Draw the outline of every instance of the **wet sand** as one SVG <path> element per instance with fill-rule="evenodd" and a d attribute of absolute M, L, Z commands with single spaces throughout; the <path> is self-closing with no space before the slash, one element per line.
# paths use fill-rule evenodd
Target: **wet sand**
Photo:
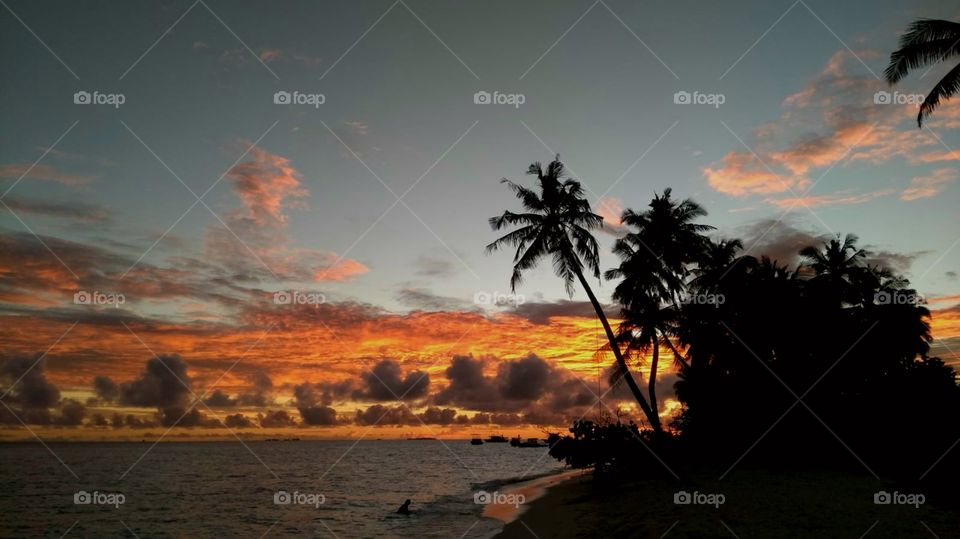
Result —
<path fill-rule="evenodd" d="M 519 496 L 523 496 L 523 504 L 518 505 L 506 503 L 491 503 L 485 506 L 483 511 L 482 516 L 495 519 L 508 524 L 514 521 L 527 510 L 532 502 L 543 497 L 549 489 L 567 481 L 586 476 L 589 478 L 590 470 L 570 470 L 514 484 L 501 490 L 501 494 L 512 495 L 514 500 Z"/>

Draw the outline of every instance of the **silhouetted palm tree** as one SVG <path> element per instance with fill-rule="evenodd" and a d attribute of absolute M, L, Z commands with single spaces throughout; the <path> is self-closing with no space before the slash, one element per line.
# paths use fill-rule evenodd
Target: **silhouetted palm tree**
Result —
<path fill-rule="evenodd" d="M 813 282 L 824 286 L 828 294 L 842 303 L 853 304 L 860 303 L 856 287 L 856 281 L 866 268 L 861 264 L 867 255 L 866 251 L 856 248 L 858 237 L 853 234 L 846 235 L 841 243 L 839 233 L 836 237 L 823 244 L 823 250 L 813 246 L 804 247 L 799 253 L 807 260 L 807 267 L 811 268 L 815 275 Z"/>
<path fill-rule="evenodd" d="M 624 321 L 619 331 L 621 338 L 635 344 L 630 348 L 641 352 L 652 351 L 648 384 L 648 392 L 651 405 L 655 407 L 657 402 L 655 388 L 657 376 L 660 344 L 666 344 L 673 352 L 676 368 L 681 371 L 687 363 L 670 338 L 674 333 L 672 325 L 676 319 L 691 270 L 691 266 L 703 258 L 709 243 L 704 233 L 714 228 L 708 225 L 696 224 L 694 220 L 707 214 L 702 206 L 690 199 L 677 202 L 671 198 L 672 189 L 666 188 L 662 195 L 655 195 L 647 210 L 641 213 L 628 209 L 623 212 L 621 223 L 632 228 L 630 232 L 615 242 L 614 252 L 621 260 L 620 265 L 604 273 L 607 279 L 621 278 L 612 296 L 623 305 Z"/>
<path fill-rule="evenodd" d="M 607 336 L 621 374 L 654 429 L 659 432 L 661 428 L 656 411 L 650 407 L 632 376 L 602 307 L 584 276 L 584 267 L 599 279 L 599 259 L 597 242 L 589 230 L 602 226 L 602 217 L 592 212 L 589 203 L 584 197 L 580 183 L 572 179 L 564 179 L 564 167 L 558 156 L 545 170 L 539 162 L 529 166 L 527 174 L 538 176 L 540 194 L 506 179 L 502 180 L 522 202 L 525 213 L 506 212 L 488 221 L 494 231 L 510 227 L 519 227 L 486 246 L 488 253 L 504 247 L 516 247 L 511 285 L 512 291 L 522 282 L 523 272 L 532 268 L 544 257 L 552 257 L 554 271 L 564 282 L 567 293 L 572 296 L 575 279 L 579 281 L 594 308 Z"/>
<path fill-rule="evenodd" d="M 670 340 L 675 334 L 675 325 L 677 321 L 677 309 L 648 297 L 647 300 L 634 301 L 629 308 L 622 311 L 624 320 L 618 329 L 618 336 L 626 345 L 627 355 L 635 354 L 639 359 L 650 353 L 650 377 L 648 387 L 648 398 L 652 409 L 658 409 L 658 402 L 655 385 L 659 361 L 659 350 L 661 345 L 666 345 L 673 350 L 676 369 L 681 370 L 687 366 L 683 357 Z"/>
<path fill-rule="evenodd" d="M 890 85 L 897 83 L 913 69 L 921 68 L 960 55 L 960 23 L 943 20 L 922 19 L 913 22 L 906 33 L 901 36 L 899 49 L 890 54 L 890 63 L 884 72 L 887 81 Z M 960 63 L 943 77 L 926 96 L 920 108 L 917 119 L 918 126 L 922 127 L 923 120 L 930 115 L 943 99 L 948 99 L 960 92 Z"/>

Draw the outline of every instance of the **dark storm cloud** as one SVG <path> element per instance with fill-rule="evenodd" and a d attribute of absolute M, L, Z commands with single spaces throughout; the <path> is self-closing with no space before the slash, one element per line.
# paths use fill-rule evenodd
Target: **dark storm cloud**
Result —
<path fill-rule="evenodd" d="M 455 409 L 451 408 L 442 408 L 431 406 L 417 416 L 426 424 L 433 424 L 443 426 L 454 424 L 457 418 L 457 413 Z"/>
<path fill-rule="evenodd" d="M 320 426 L 332 426 L 339 423 L 336 410 L 328 405 L 332 400 L 332 392 L 337 391 L 338 384 L 321 384 L 303 383 L 294 387 L 294 403 L 297 408 L 302 420 L 305 425 Z"/>
<path fill-rule="evenodd" d="M 437 405 L 452 405 L 481 412 L 500 413 L 522 413 L 529 410 L 542 409 L 541 415 L 549 413 L 573 413 L 580 408 L 593 405 L 596 401 L 589 388 L 569 371 L 555 366 L 535 355 L 531 354 L 521 359 L 499 362 L 495 376 L 484 375 L 485 359 L 468 356 L 454 356 L 445 373 L 449 384 L 432 399 Z M 499 424 L 512 424 L 516 419 L 505 415 L 498 418 Z M 494 420 L 485 415 L 474 418 Z"/>
<path fill-rule="evenodd" d="M 313 406 L 319 404 L 328 406 L 337 401 L 343 400 L 356 393 L 356 385 L 353 380 L 347 379 L 342 381 L 332 382 L 319 382 L 315 383 L 307 382 L 294 386 L 293 394 L 294 394 L 293 404 L 296 406 Z"/>
<path fill-rule="evenodd" d="M 246 416 L 238 413 L 226 416 L 224 419 L 224 423 L 227 427 L 232 429 L 245 428 L 250 428 L 254 426 L 254 424 L 252 420 Z"/>
<path fill-rule="evenodd" d="M 499 369 L 497 377 L 500 395 L 506 399 L 531 401 L 539 399 L 547 388 L 547 384 L 550 378 L 552 368 L 545 360 L 533 355 L 529 355 L 523 359 L 502 363 Z"/>
<path fill-rule="evenodd" d="M 568 419 L 565 414 L 547 409 L 536 408 L 523 413 L 523 423 L 538 426 L 560 425 L 568 423 Z"/>
<path fill-rule="evenodd" d="M 409 372 L 404 376 L 400 366 L 395 360 L 385 359 L 375 365 L 369 372 L 365 372 L 361 376 L 364 387 L 355 394 L 355 398 L 383 401 L 393 401 L 398 399 L 409 400 L 420 398 L 427 395 L 430 379 L 428 374 L 417 370 Z"/>
<path fill-rule="evenodd" d="M 549 324 L 551 317 L 585 317 L 592 318 L 596 316 L 596 312 L 591 303 L 587 301 L 560 300 L 555 302 L 523 302 L 508 312 L 525 318 L 534 324 L 543 325 Z M 603 307 L 605 314 L 609 317 L 615 317 L 618 312 L 618 308 L 608 305 Z"/>
<path fill-rule="evenodd" d="M 179 406 L 170 406 L 160 411 L 160 422 L 162 426 L 167 427 L 177 426 L 182 427 L 218 427 L 223 425 L 219 420 L 213 418 L 209 418 L 201 412 L 195 407 L 187 409 Z"/>
<path fill-rule="evenodd" d="M 115 413 L 111 421 L 114 428 L 119 428 L 125 426 L 131 428 L 150 428 L 157 427 L 159 423 L 152 419 L 130 414 L 123 416 L 119 413 Z"/>
<path fill-rule="evenodd" d="M 449 311 L 466 310 L 474 307 L 473 304 L 462 299 L 437 295 L 423 289 L 411 288 L 404 288 L 397 292 L 396 297 L 397 301 L 406 306 L 415 309 L 430 311 Z"/>
<path fill-rule="evenodd" d="M 200 427 L 211 427 L 222 426 L 218 420 L 206 416 L 194 406 L 189 406 L 193 393 L 190 388 L 191 382 L 186 361 L 177 355 L 154 356 L 148 360 L 144 370 L 138 378 L 120 384 L 118 403 L 125 406 L 144 407 L 157 407 L 159 423 L 163 426 Z M 214 393 L 216 399 L 230 401 L 229 397 L 216 391 Z"/>
<path fill-rule="evenodd" d="M 518 414 L 514 413 L 495 413 L 489 415 L 489 423 L 502 426 L 514 426 L 523 424 L 524 422 L 523 418 Z"/>
<path fill-rule="evenodd" d="M 0 368 L 0 394 L 4 395 L 3 400 L 5 405 L 0 412 L 0 423 L 11 424 L 18 424 L 22 422 L 28 424 L 47 425 L 54 423 L 65 425 L 78 425 L 85 415 L 85 405 L 68 398 L 61 403 L 59 389 L 45 378 L 45 361 L 40 353 L 33 356 L 15 356 L 3 359 Z M 61 408 L 58 416 L 51 415 L 50 408 L 60 404 Z"/>
<path fill-rule="evenodd" d="M 231 397 L 226 393 L 216 388 L 209 396 L 204 399 L 204 403 L 211 408 L 225 408 L 234 407 L 238 404 L 238 400 Z"/>
<path fill-rule="evenodd" d="M 266 428 L 272 428 L 291 427 L 296 426 L 296 421 L 284 410 L 279 410 L 275 411 L 269 410 L 262 414 L 258 414 L 258 421 L 261 427 Z"/>
<path fill-rule="evenodd" d="M 417 425 L 422 423 L 408 408 L 402 405 L 393 406 L 393 407 L 376 404 L 369 407 L 365 410 L 358 409 L 355 415 L 354 422 L 358 425 L 362 426 L 383 425 Z"/>
<path fill-rule="evenodd" d="M 86 407 L 81 403 L 72 399 L 64 399 L 61 405 L 60 414 L 55 420 L 56 424 L 67 426 L 76 426 L 82 424 L 84 418 L 86 414 Z"/>
<path fill-rule="evenodd" d="M 255 371 L 250 375 L 249 380 L 251 385 L 249 390 L 240 394 L 237 399 L 241 405 L 262 407 L 267 405 L 272 398 L 273 383 L 271 379 L 265 372 L 259 371 Z"/>
<path fill-rule="evenodd" d="M 314 426 L 333 426 L 339 424 L 337 413 L 334 408 L 326 406 L 316 406 L 312 407 L 302 407 L 298 409 L 304 424 Z"/>
<path fill-rule="evenodd" d="M 478 410 L 486 408 L 495 395 L 495 388 L 491 381 L 483 373 L 484 363 L 483 359 L 475 359 L 471 356 L 454 356 L 449 367 L 445 371 L 449 384 L 435 396 L 435 400 L 439 405 L 453 404 L 467 408 Z"/>
<path fill-rule="evenodd" d="M 808 246 L 819 246 L 829 239 L 829 235 L 808 231 L 793 225 L 786 220 L 777 221 L 772 219 L 765 219 L 740 227 L 738 236 L 741 237 L 745 254 L 758 258 L 766 256 L 773 260 L 778 261 L 781 265 L 794 266 L 800 261 L 799 251 Z"/>
<path fill-rule="evenodd" d="M 93 381 L 93 389 L 98 398 L 106 402 L 113 402 L 119 397 L 120 391 L 118 384 L 110 378 L 106 376 L 96 376 Z"/>
<path fill-rule="evenodd" d="M 137 379 L 121 384 L 119 401 L 122 405 L 146 407 L 168 408 L 185 405 L 191 394 L 189 387 L 190 381 L 187 371 L 188 367 L 186 362 L 176 354 L 165 356 L 156 356 L 148 360 L 144 372 Z"/>
<path fill-rule="evenodd" d="M 110 213 L 105 207 L 77 202 L 55 201 L 36 199 L 31 199 L 14 196 L 9 196 L 4 199 L 4 203 L 13 210 L 19 213 L 27 213 L 40 216 L 83 222 L 94 222 L 101 223 L 110 219 Z"/>
<path fill-rule="evenodd" d="M 307 383 L 304 383 L 294 386 L 294 402 L 297 407 L 308 407 L 313 406 L 321 402 L 322 389 L 317 384 Z"/>
<path fill-rule="evenodd" d="M 84 306 L 72 306 L 73 294 L 81 290 L 124 294 L 126 308 L 133 309 L 139 301 L 146 299 L 171 299 L 184 298 L 240 309 L 258 299 L 267 300 L 270 293 L 246 286 L 250 283 L 233 280 L 224 268 L 194 259 L 175 257 L 168 260 L 175 266 L 161 267 L 137 260 L 137 254 L 125 253 L 105 248 L 101 244 L 82 243 L 49 236 L 40 236 L 0 229 L 0 263 L 10 270 L 0 274 L 0 299 L 9 298 L 8 305 L 3 305 L 2 310 L 13 313 L 41 314 L 46 318 L 80 319 L 84 323 L 112 323 L 137 321 L 140 317 L 125 309 L 91 309 Z M 52 308 L 47 305 L 41 310 L 25 299 L 38 294 L 42 296 L 60 296 L 68 307 Z M 50 256 L 51 251 L 57 253 L 56 258 Z M 115 278 L 123 273 L 123 280 Z"/>
<path fill-rule="evenodd" d="M 820 247 L 831 239 L 830 235 L 811 231 L 792 223 L 787 219 L 778 221 L 768 219 L 755 222 L 741 227 L 740 234 L 746 254 L 759 258 L 765 256 L 791 267 L 802 261 L 798 251 L 809 246 Z M 873 246 L 861 246 L 868 254 L 863 263 L 888 268 L 897 273 L 906 273 L 917 259 L 930 253 L 930 251 L 917 251 L 906 253 L 900 253 L 879 249 Z"/>
<path fill-rule="evenodd" d="M 595 387 L 591 388 L 586 385 L 588 382 L 573 378 L 569 378 L 555 385 L 550 399 L 548 405 L 551 410 L 556 411 L 564 411 L 569 409 L 595 405 L 597 400 L 595 393 L 599 388 Z"/>
<path fill-rule="evenodd" d="M 443 278 L 453 276 L 457 271 L 458 267 L 456 263 L 448 258 L 429 255 L 420 255 L 414 262 L 416 269 L 415 273 L 420 276 L 435 278 Z"/>
<path fill-rule="evenodd" d="M 8 393 L 3 400 L 8 403 L 12 403 L 22 407 L 25 411 L 29 409 L 40 409 L 45 410 L 57 404 L 60 399 L 60 392 L 58 388 L 47 380 L 44 371 L 45 365 L 41 354 L 37 354 L 31 357 L 25 356 L 16 356 L 5 359 L 0 367 L 0 378 L 3 382 L 4 393 Z"/>
<path fill-rule="evenodd" d="M 867 264 L 888 268 L 899 274 L 903 274 L 908 272 L 913 264 L 919 258 L 933 252 L 926 250 L 907 253 L 899 253 L 882 250 L 878 250 L 870 246 L 863 247 L 868 251 L 868 255 L 864 262 Z"/>

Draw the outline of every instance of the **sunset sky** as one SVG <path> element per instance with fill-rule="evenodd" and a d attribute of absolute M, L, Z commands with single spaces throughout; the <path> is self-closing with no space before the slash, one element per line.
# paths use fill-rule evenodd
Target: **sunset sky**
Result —
<path fill-rule="evenodd" d="M 510 294 L 511 253 L 483 254 L 495 236 L 486 219 L 517 204 L 499 181 L 503 176 L 530 185 L 526 166 L 559 154 L 611 227 L 599 233 L 602 269 L 612 266 L 617 216 L 624 207 L 641 208 L 666 186 L 705 205 L 718 237 L 739 237 L 750 250 L 795 265 L 797 250 L 836 233 L 856 233 L 872 258 L 907 276 L 933 310 L 933 354 L 960 363 L 960 117 L 960 101 L 947 102 L 920 131 L 911 98 L 928 90 L 953 64 L 940 65 L 891 89 L 880 78 L 899 34 L 915 17 L 960 19 L 960 10 L 946 2 L 742 2 L 704 7 L 687 2 L 633 3 L 620 0 L 530 3 L 386 1 L 239 5 L 215 0 L 139 4 L 62 2 L 56 7 L 12 0 L 0 12 L 0 65 L 3 69 L 0 134 L 0 390 L 27 403 L 28 419 L 0 407 L 0 438 L 33 438 L 20 419 L 43 438 L 229 436 L 216 418 L 227 419 L 232 433 L 254 428 L 334 437 L 463 436 L 473 432 L 537 432 L 595 412 L 611 357 L 595 353 L 603 339 L 581 289 L 570 299 L 547 263 L 531 273 L 510 304 L 490 305 L 483 298 Z M 121 305 L 77 304 L 76 293 L 123 294 Z M 122 94 L 122 104 L 75 104 L 75 93 Z M 479 92 L 523 95 L 522 104 L 475 104 Z M 275 104 L 275 92 L 323 96 L 323 104 Z M 723 95 L 720 105 L 675 103 L 677 91 L 699 97 Z M 608 412 L 631 405 L 618 388 L 603 398 Z M 278 291 L 324 301 L 320 304 L 277 304 Z M 612 282 L 595 285 L 602 302 L 609 302 Z M 676 379 L 667 372 L 660 382 L 667 392 Z"/>

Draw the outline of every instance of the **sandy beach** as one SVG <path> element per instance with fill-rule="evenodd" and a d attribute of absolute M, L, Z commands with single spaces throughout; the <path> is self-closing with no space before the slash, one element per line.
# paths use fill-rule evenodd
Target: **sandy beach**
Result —
<path fill-rule="evenodd" d="M 881 483 L 871 476 L 834 473 L 775 473 L 743 470 L 720 481 L 713 477 L 694 477 L 681 483 L 672 478 L 625 482 L 598 488 L 591 475 L 569 476 L 563 481 L 550 486 L 496 536 L 501 539 L 540 537 L 655 537 L 843 537 L 930 537 L 932 529 L 938 537 L 958 537 L 956 523 L 960 514 L 957 507 L 927 503 L 918 507 L 873 504 L 873 492 L 884 489 L 893 492 L 897 487 Z M 674 492 L 724 493 L 726 502 L 718 507 L 707 505 L 679 505 L 674 503 Z"/>

